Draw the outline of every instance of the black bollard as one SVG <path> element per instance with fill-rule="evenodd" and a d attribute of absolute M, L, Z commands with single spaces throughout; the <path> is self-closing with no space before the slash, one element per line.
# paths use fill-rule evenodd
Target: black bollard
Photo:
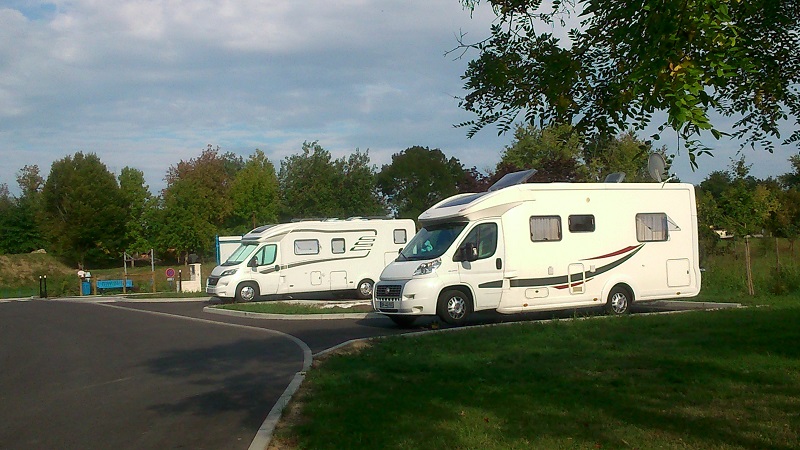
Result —
<path fill-rule="evenodd" d="M 178 291 L 179 293 L 182 292 L 182 272 L 180 269 L 178 272 L 179 283 L 178 281 Z"/>
<path fill-rule="evenodd" d="M 47 298 L 48 297 L 47 286 L 47 275 L 44 275 L 43 279 L 44 281 L 44 294 L 43 298 Z"/>

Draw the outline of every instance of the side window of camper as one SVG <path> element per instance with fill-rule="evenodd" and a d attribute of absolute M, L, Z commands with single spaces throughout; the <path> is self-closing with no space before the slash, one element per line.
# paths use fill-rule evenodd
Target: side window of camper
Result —
<path fill-rule="evenodd" d="M 335 238 L 331 240 L 331 250 L 333 254 L 341 254 L 345 253 L 345 247 L 346 249 L 345 240 L 342 238 Z"/>
<path fill-rule="evenodd" d="M 530 219 L 530 234 L 532 242 L 559 241 L 562 239 L 561 224 L 561 220 L 560 216 L 532 216 Z"/>
<path fill-rule="evenodd" d="M 485 223 L 477 226 L 471 230 L 459 247 L 463 249 L 466 244 L 469 243 L 473 244 L 477 250 L 478 254 L 478 259 L 482 259 L 490 257 L 495 253 L 497 246 L 498 239 L 497 236 L 497 223 Z"/>
<path fill-rule="evenodd" d="M 312 255 L 319 254 L 319 241 L 315 239 L 306 239 L 304 240 L 298 240 L 294 241 L 294 251 L 295 255 Z"/>
<path fill-rule="evenodd" d="M 641 242 L 664 241 L 668 240 L 668 221 L 666 213 L 641 213 L 636 215 L 636 228 L 637 240 Z"/>
<path fill-rule="evenodd" d="M 267 245 L 263 247 L 257 252 L 256 256 L 257 264 L 260 266 L 265 265 L 269 265 L 274 263 L 276 258 L 276 251 L 277 247 L 273 244 L 274 245 Z"/>
<path fill-rule="evenodd" d="M 595 219 L 593 215 L 570 215 L 568 218 L 568 228 L 570 232 L 591 232 L 595 231 Z"/>
<path fill-rule="evenodd" d="M 393 233 L 394 239 L 394 243 L 397 244 L 405 244 L 407 241 L 407 234 L 405 229 L 395 229 Z"/>

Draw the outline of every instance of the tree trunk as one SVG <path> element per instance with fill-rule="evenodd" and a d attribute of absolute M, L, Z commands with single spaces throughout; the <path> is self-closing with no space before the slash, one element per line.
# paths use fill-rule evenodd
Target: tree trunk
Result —
<path fill-rule="evenodd" d="M 745 236 L 745 254 L 746 268 L 747 280 L 748 292 L 751 296 L 755 295 L 754 290 L 752 274 L 750 254 L 749 237 Z"/>
<path fill-rule="evenodd" d="M 776 260 L 776 269 L 779 273 L 781 269 L 779 250 L 779 238 L 775 236 L 775 240 Z"/>

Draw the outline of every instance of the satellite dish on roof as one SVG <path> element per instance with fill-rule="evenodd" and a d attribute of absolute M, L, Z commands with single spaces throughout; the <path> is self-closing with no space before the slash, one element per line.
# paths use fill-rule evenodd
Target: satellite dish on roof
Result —
<path fill-rule="evenodd" d="M 624 179 L 626 174 L 623 172 L 615 172 L 608 175 L 607 176 L 604 181 L 606 183 L 621 183 Z"/>
<path fill-rule="evenodd" d="M 522 184 L 526 182 L 536 173 L 536 169 L 530 169 L 528 170 L 515 172 L 506 174 L 499 180 L 490 187 L 487 191 L 490 192 L 498 190 L 513 185 Z"/>
<path fill-rule="evenodd" d="M 655 153 L 649 154 L 648 163 L 648 171 L 653 180 L 657 182 L 661 182 L 665 179 L 667 175 L 666 170 L 666 162 L 664 158 L 661 154 Z"/>

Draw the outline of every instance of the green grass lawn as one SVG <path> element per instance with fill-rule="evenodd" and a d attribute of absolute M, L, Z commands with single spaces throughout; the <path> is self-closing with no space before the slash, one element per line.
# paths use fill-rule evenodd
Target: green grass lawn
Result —
<path fill-rule="evenodd" d="M 702 301 L 737 301 L 750 308 L 661 315 L 641 315 L 491 326 L 415 336 L 378 339 L 360 350 L 336 354 L 316 362 L 285 414 L 273 440 L 274 448 L 305 449 L 348 448 L 401 449 L 789 449 L 800 448 L 800 294 L 796 290 L 779 296 L 770 292 L 781 278 L 791 287 L 797 270 L 790 260 L 781 265 L 790 274 L 776 275 L 774 256 L 767 251 L 753 255 L 757 297 L 746 296 L 743 259 L 733 253 L 706 259 Z"/>

